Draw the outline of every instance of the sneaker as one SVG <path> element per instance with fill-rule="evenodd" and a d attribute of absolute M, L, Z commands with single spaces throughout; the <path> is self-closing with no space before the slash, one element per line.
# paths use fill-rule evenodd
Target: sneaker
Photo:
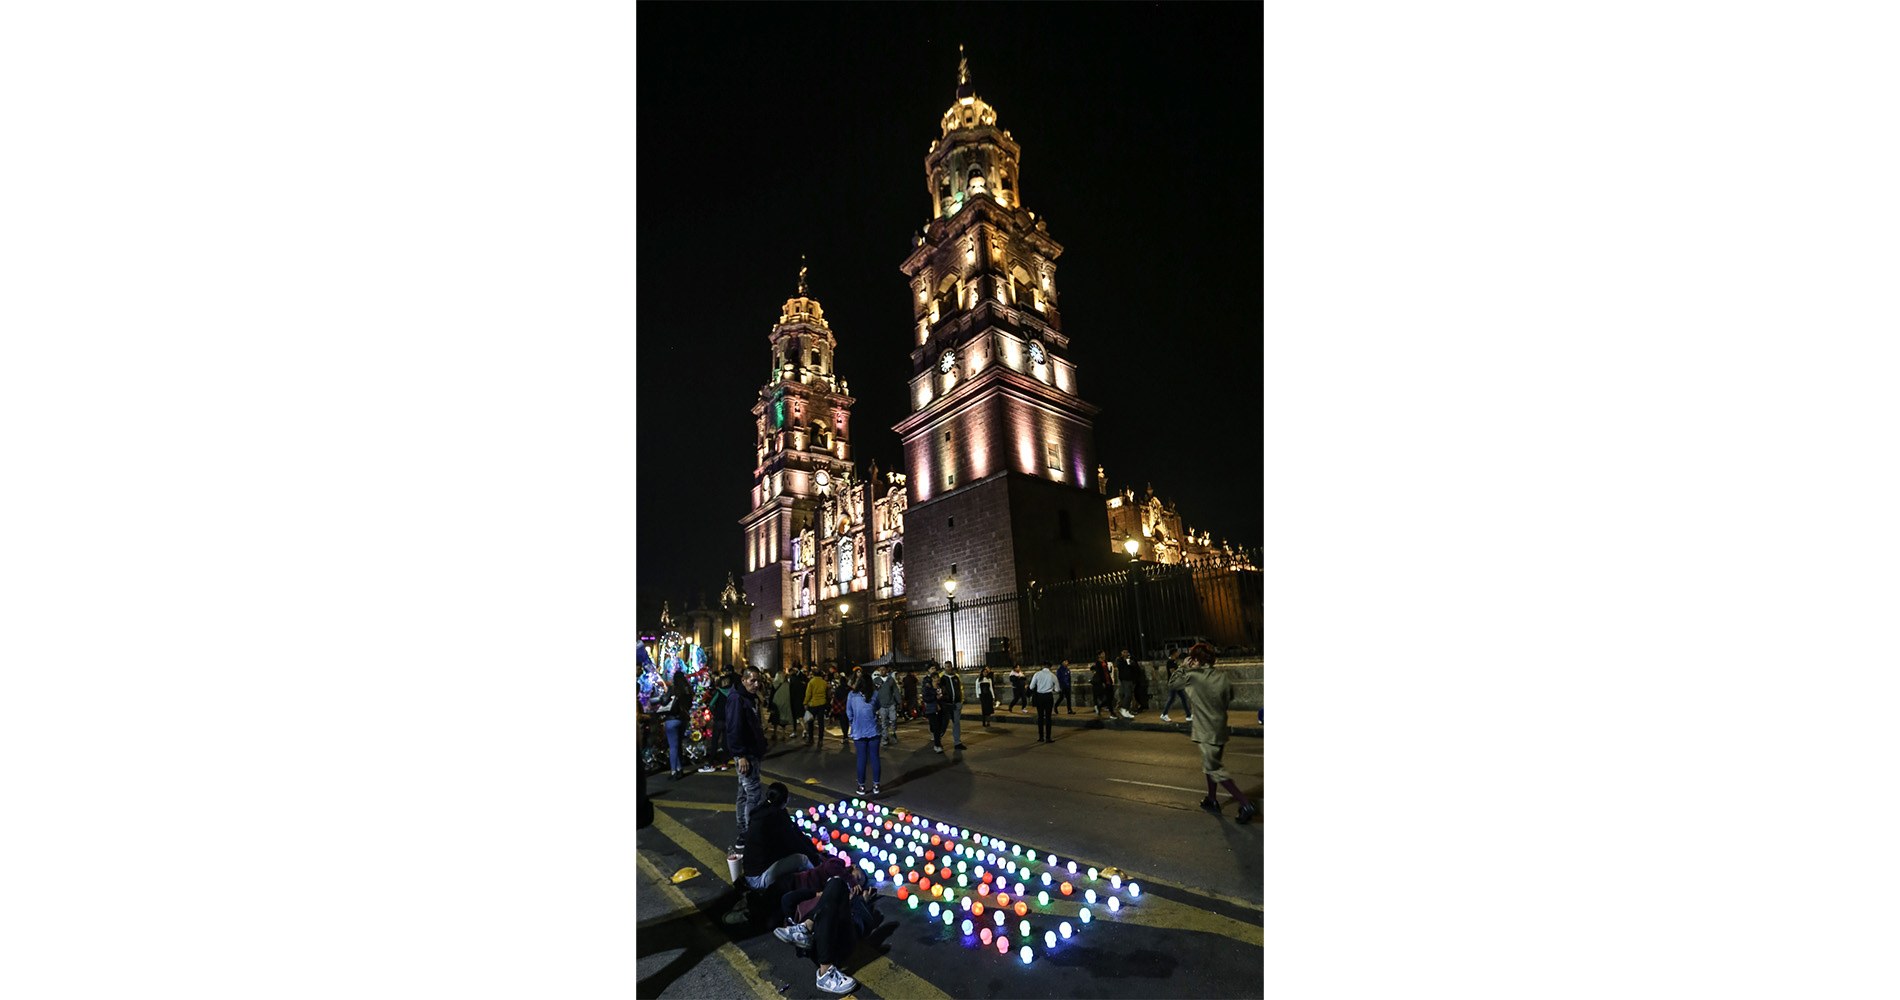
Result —
<path fill-rule="evenodd" d="M 872 793 L 874 796 L 881 795 L 881 785 L 877 783 L 874 783 Z"/>
<path fill-rule="evenodd" d="M 857 982 L 851 977 L 846 975 L 840 970 L 834 967 L 830 973 L 819 973 L 815 982 L 819 988 L 837 994 L 846 994 L 855 988 Z"/>
<path fill-rule="evenodd" d="M 710 773 L 716 770 L 712 765 L 705 765 L 698 768 L 698 773 Z"/>
<path fill-rule="evenodd" d="M 1221 811 L 1220 805 L 1214 800 L 1210 798 L 1205 798 L 1199 802 L 1200 807 L 1208 811 L 1218 815 Z"/>
<path fill-rule="evenodd" d="M 801 924 L 795 924 L 775 929 L 773 933 L 780 940 L 794 945 L 801 948 L 809 948 L 810 944 L 809 931 Z"/>
<path fill-rule="evenodd" d="M 954 749 L 963 750 L 967 749 L 966 745 L 959 743 L 954 744 Z"/>
<path fill-rule="evenodd" d="M 1172 721 L 1168 713 L 1164 712 L 1159 717 L 1161 721 L 1166 722 L 1170 722 Z"/>
<path fill-rule="evenodd" d="M 1135 715 L 1123 708 L 1120 712 L 1121 716 L 1126 719 L 1134 719 Z"/>
<path fill-rule="evenodd" d="M 865 786 L 861 783 L 857 785 L 856 791 L 859 796 L 865 795 L 866 791 Z"/>
<path fill-rule="evenodd" d="M 1258 810 L 1253 804 L 1249 803 L 1242 806 L 1239 811 L 1237 817 L 1237 822 L 1241 824 L 1249 823 L 1257 814 Z"/>
<path fill-rule="evenodd" d="M 1190 723 L 1194 720 L 1191 714 L 1186 716 L 1186 721 Z"/>
<path fill-rule="evenodd" d="M 940 754 L 944 752 L 941 746 L 936 744 L 932 744 L 931 747 L 932 751 Z"/>

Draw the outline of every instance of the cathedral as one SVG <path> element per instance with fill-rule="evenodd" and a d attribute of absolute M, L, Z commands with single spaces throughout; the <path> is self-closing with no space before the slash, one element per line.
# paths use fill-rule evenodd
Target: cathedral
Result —
<path fill-rule="evenodd" d="M 947 602 L 944 581 L 954 579 L 958 599 L 1015 593 L 1039 581 L 1079 580 L 1127 565 L 1129 543 L 1142 560 L 1173 564 L 1218 551 L 1150 491 L 1141 502 L 1128 490 L 1109 496 L 1092 439 L 1097 407 L 1083 399 L 1081 375 L 1060 312 L 1056 262 L 1063 251 L 1025 199 L 1021 148 L 971 83 L 966 59 L 959 67 L 958 87 L 922 165 L 930 218 L 900 266 L 911 292 L 909 413 L 892 428 L 902 439 L 905 470 L 859 473 L 853 458 L 850 387 L 836 369 L 838 342 L 800 272 L 797 293 L 785 302 L 768 338 L 769 377 L 754 403 L 755 456 L 749 512 L 741 519 L 746 550 L 743 594 L 757 596 L 744 615 L 746 660 L 769 669 L 784 660 L 870 659 L 900 641 L 894 630 L 912 596 L 932 609 Z M 951 637 L 935 618 L 906 628 L 900 642 L 911 656 L 950 659 Z M 846 625 L 869 622 L 845 648 L 837 645 Z M 806 637 L 796 649 L 782 646 L 795 631 Z M 960 665 L 980 662 L 959 644 Z"/>

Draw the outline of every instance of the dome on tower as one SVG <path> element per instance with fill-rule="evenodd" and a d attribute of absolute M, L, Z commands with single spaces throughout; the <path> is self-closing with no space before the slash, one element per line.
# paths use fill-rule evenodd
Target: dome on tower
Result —
<path fill-rule="evenodd" d="M 942 118 L 942 134 L 947 137 L 953 130 L 996 125 L 996 111 L 976 95 L 975 88 L 969 77 L 967 57 L 962 57 L 962 46 L 959 44 L 959 81 L 956 93 L 956 101 Z"/>

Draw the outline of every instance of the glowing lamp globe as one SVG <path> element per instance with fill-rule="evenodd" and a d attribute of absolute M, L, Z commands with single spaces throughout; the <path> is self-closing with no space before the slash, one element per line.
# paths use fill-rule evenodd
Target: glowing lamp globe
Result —
<path fill-rule="evenodd" d="M 1066 869 L 1070 875 L 1074 875 L 1077 871 L 1077 864 L 1072 861 L 1067 864 Z"/>
<path fill-rule="evenodd" d="M 927 861 L 934 861 L 937 853 L 933 850 L 925 850 L 924 855 Z"/>
<path fill-rule="evenodd" d="M 971 909 L 971 901 L 968 896 L 964 896 L 959 900 L 960 908 L 966 912 Z"/>
<path fill-rule="evenodd" d="M 1047 856 L 1047 863 L 1050 865 L 1055 865 L 1057 862 L 1057 856 L 1051 854 Z"/>
<path fill-rule="evenodd" d="M 1030 924 L 1026 919 L 1019 922 L 1019 932 L 1022 936 L 1027 937 L 1031 935 L 1032 931 Z"/>
<path fill-rule="evenodd" d="M 1014 884 L 1014 893 L 1019 896 L 1023 895 L 1025 887 L 1021 881 Z"/>
<path fill-rule="evenodd" d="M 979 934 L 982 944 L 986 946 L 992 943 L 993 934 L 987 926 L 982 928 Z"/>
<path fill-rule="evenodd" d="M 936 902 L 932 902 L 928 908 L 928 912 L 931 917 L 934 918 L 939 914 L 939 904 Z"/>
<path fill-rule="evenodd" d="M 946 927 L 952 924 L 954 917 L 953 913 L 946 909 L 942 914 L 942 919 Z"/>
<path fill-rule="evenodd" d="M 966 918 L 961 923 L 962 934 L 966 936 L 972 934 L 974 929 L 972 921 Z"/>
<path fill-rule="evenodd" d="M 1092 889 L 1085 890 L 1084 899 L 1088 904 L 1092 905 L 1097 901 L 1096 892 Z"/>
<path fill-rule="evenodd" d="M 1047 886 L 1052 884 L 1052 877 L 1050 873 L 1044 872 L 1041 877 L 1042 885 Z"/>
<path fill-rule="evenodd" d="M 1108 905 L 1111 912 L 1118 912 L 1120 908 L 1119 898 L 1110 897 Z"/>
<path fill-rule="evenodd" d="M 980 917 L 984 911 L 985 907 L 981 902 L 976 902 L 971 907 L 971 911 L 974 916 Z"/>
<path fill-rule="evenodd" d="M 926 875 L 936 875 L 936 869 L 934 864 L 926 863 L 924 867 L 924 871 Z"/>
<path fill-rule="evenodd" d="M 1060 934 L 1062 938 L 1067 939 L 1072 935 L 1072 928 L 1070 922 L 1064 921 L 1059 926 Z"/>
<path fill-rule="evenodd" d="M 1007 954 L 1009 947 L 1009 942 L 1007 938 L 1002 936 L 998 936 L 995 941 L 999 953 L 1003 954 Z"/>
<path fill-rule="evenodd" d="M 908 898 L 909 894 L 908 887 L 900 886 L 898 889 L 896 894 L 900 901 Z"/>
<path fill-rule="evenodd" d="M 1072 895 L 1073 891 L 1073 884 L 1065 880 L 1059 887 L 1062 895 L 1067 896 Z"/>
<path fill-rule="evenodd" d="M 1084 925 L 1090 924 L 1092 918 L 1091 910 L 1084 908 L 1080 910 L 1079 918 L 1081 923 Z"/>
<path fill-rule="evenodd" d="M 915 896 L 911 896 L 908 900 L 908 907 L 913 910 L 917 908 L 919 903 L 919 897 Z"/>
<path fill-rule="evenodd" d="M 1006 914 L 1004 910 L 999 909 L 993 912 L 994 923 L 1001 928 L 1006 922 Z"/>
<path fill-rule="evenodd" d="M 978 884 L 977 889 L 979 895 L 987 896 L 990 892 L 990 888 L 988 884 Z"/>
<path fill-rule="evenodd" d="M 967 876 L 963 874 L 959 874 L 957 877 L 957 882 L 958 886 L 967 888 L 968 883 Z"/>
<path fill-rule="evenodd" d="M 937 884 L 932 884 L 930 887 L 930 891 L 933 896 L 941 896 L 943 890 L 941 885 Z"/>
<path fill-rule="evenodd" d="M 1027 965 L 1032 962 L 1032 950 L 1030 946 L 1024 945 L 1020 951 L 1020 957 L 1023 964 Z"/>
<path fill-rule="evenodd" d="M 1092 881 L 1096 880 L 1098 877 L 1098 870 L 1093 867 L 1087 868 L 1087 878 Z"/>
<path fill-rule="evenodd" d="M 1049 901 L 1049 896 L 1046 890 L 1039 892 L 1037 897 L 1039 906 L 1047 908 Z"/>
<path fill-rule="evenodd" d="M 1013 911 L 1020 917 L 1026 915 L 1028 908 L 1025 902 L 1017 901 L 1013 907 Z"/>
<path fill-rule="evenodd" d="M 912 870 L 907 873 L 907 881 L 914 883 L 919 882 L 920 877 L 918 871 Z"/>
<path fill-rule="evenodd" d="M 1000 907 L 1009 907 L 1010 898 L 1006 892 L 999 891 L 996 896 L 995 904 Z"/>
<path fill-rule="evenodd" d="M 1139 885 L 1131 881 L 1128 885 L 1129 894 L 1131 898 L 1138 898 L 1141 891 Z"/>
<path fill-rule="evenodd" d="M 1055 931 L 1049 931 L 1044 933 L 1044 939 L 1046 948 L 1053 949 L 1055 946 L 1057 936 Z"/>
<path fill-rule="evenodd" d="M 1121 888 L 1121 878 L 1119 875 L 1111 876 L 1111 888 L 1118 890 Z"/>

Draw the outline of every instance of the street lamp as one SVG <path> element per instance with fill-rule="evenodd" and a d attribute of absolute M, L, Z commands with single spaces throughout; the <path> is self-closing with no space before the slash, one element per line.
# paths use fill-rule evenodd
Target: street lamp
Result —
<path fill-rule="evenodd" d="M 723 665 L 729 669 L 731 665 L 732 655 L 732 647 L 731 638 L 733 633 L 730 627 L 724 628 L 725 641 L 722 648 L 722 657 Z"/>
<path fill-rule="evenodd" d="M 782 632 L 784 623 L 782 618 L 775 618 L 774 622 L 775 634 L 777 637 L 777 668 L 782 671 L 784 667 L 783 662 L 783 636 Z"/>
<path fill-rule="evenodd" d="M 1140 565 L 1138 557 L 1139 542 L 1130 534 L 1125 537 L 1123 547 L 1130 557 L 1130 576 L 1131 586 L 1134 592 L 1134 604 L 1137 621 L 1137 637 L 1135 653 L 1135 662 L 1141 662 L 1144 655 L 1145 632 L 1142 625 L 1139 580 Z"/>
<path fill-rule="evenodd" d="M 840 607 L 841 620 L 840 635 L 840 658 L 849 663 L 850 657 L 848 650 L 848 616 L 850 604 L 841 602 Z"/>
<path fill-rule="evenodd" d="M 955 612 L 955 601 L 954 594 L 957 584 L 954 571 L 943 581 L 943 586 L 947 594 L 949 609 L 952 646 L 950 659 L 954 667 L 957 663 L 956 651 Z"/>

